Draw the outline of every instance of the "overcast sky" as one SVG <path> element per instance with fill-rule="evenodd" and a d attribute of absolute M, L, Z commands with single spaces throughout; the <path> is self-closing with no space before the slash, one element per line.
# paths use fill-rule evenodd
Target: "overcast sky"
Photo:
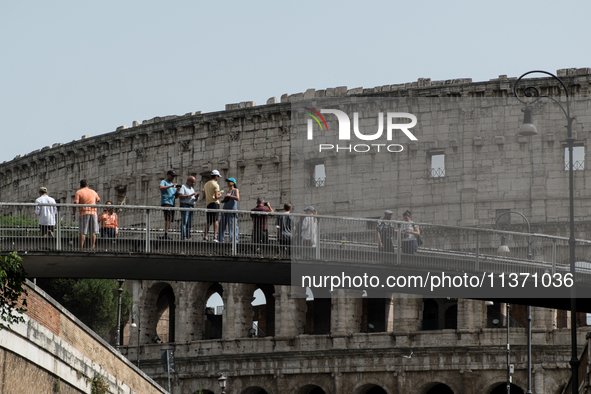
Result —
<path fill-rule="evenodd" d="M 422 77 L 437 80 L 472 77 L 474 81 L 486 81 L 504 74 L 515 77 L 529 70 L 591 67 L 588 21 L 591 5 L 588 0 L 557 3 L 548 1 L 390 1 L 386 2 L 318 1 L 279 2 L 275 1 L 236 2 L 220 1 L 118 1 L 84 2 L 67 1 L 4 1 L 0 6 L 0 104 L 2 119 L 1 162 L 57 142 L 69 142 L 84 135 L 93 136 L 113 131 L 119 126 L 160 116 L 179 115 L 200 110 L 210 112 L 223 110 L 226 103 L 249 101 L 265 104 L 269 97 L 337 86 L 370 87 L 416 81 Z"/>

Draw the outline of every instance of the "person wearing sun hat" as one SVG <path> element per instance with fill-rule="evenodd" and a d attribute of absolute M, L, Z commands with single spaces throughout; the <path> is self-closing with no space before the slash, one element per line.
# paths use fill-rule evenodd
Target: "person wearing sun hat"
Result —
<path fill-rule="evenodd" d="M 238 221 L 238 215 L 235 213 L 222 213 L 220 222 L 219 223 L 219 237 L 218 235 L 219 242 L 224 242 L 226 227 L 228 230 L 230 241 L 235 240 L 235 243 L 238 243 L 239 234 Z M 226 178 L 225 180 L 228 186 L 228 190 L 225 195 L 222 201 L 222 209 L 227 210 L 237 210 L 238 206 L 238 202 L 240 199 L 239 189 L 237 187 L 236 180 L 233 178 Z"/>
<path fill-rule="evenodd" d="M 218 170 L 213 170 L 211 174 L 211 179 L 204 185 L 204 193 L 206 200 L 206 207 L 209 209 L 220 209 L 220 198 L 222 194 L 218 182 L 217 182 L 221 175 Z M 218 212 L 207 212 L 206 215 L 205 231 L 203 240 L 208 242 L 208 234 L 210 225 L 213 224 L 214 230 L 214 242 L 219 242 L 218 237 Z"/>

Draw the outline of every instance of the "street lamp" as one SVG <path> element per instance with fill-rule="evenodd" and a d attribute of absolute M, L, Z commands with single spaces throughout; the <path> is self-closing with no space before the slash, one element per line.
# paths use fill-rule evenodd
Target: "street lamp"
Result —
<path fill-rule="evenodd" d="M 125 281 L 125 279 L 118 279 L 119 286 L 118 291 L 118 311 L 117 326 L 117 330 L 116 347 L 118 351 L 121 345 L 121 319 L 122 299 L 122 295 L 123 291 L 124 291 L 122 287 Z"/>
<path fill-rule="evenodd" d="M 222 394 L 226 394 L 226 390 L 225 392 L 227 382 L 227 378 L 226 378 L 223 373 L 218 380 L 219 385 L 222 390 Z"/>
<path fill-rule="evenodd" d="M 575 118 L 570 116 L 570 101 L 569 92 L 563 81 L 555 75 L 545 71 L 535 70 L 524 73 L 516 80 L 514 86 L 514 95 L 520 102 L 526 105 L 524 113 L 524 121 L 519 133 L 522 135 L 534 135 L 538 133 L 532 119 L 532 115 L 531 106 L 537 102 L 544 98 L 549 99 L 559 106 L 566 118 L 567 122 L 566 126 L 568 134 L 566 141 L 569 153 L 569 222 L 570 226 L 569 230 L 570 234 L 569 239 L 569 251 L 570 271 L 573 276 L 573 284 L 570 295 L 571 319 L 571 347 L 572 357 L 570 361 L 571 369 L 572 394 L 578 394 L 578 368 L 580 363 L 578 359 L 576 321 L 576 287 L 575 256 L 574 201 L 574 173 L 573 148 L 575 139 L 573 137 L 572 125 Z M 541 94 L 538 88 L 534 86 L 528 86 L 524 88 L 523 94 L 527 97 L 534 99 L 528 102 L 521 99 L 517 93 L 517 87 L 520 81 L 526 76 L 534 73 L 539 73 L 547 75 L 560 83 L 566 94 L 566 108 L 557 100 L 549 96 Z"/>
<path fill-rule="evenodd" d="M 135 303 L 132 307 L 132 321 L 130 326 L 136 328 L 134 327 L 138 327 L 138 334 L 137 355 L 137 363 L 138 369 L 140 366 L 140 349 L 141 327 L 141 311 L 140 307 L 136 304 Z M 137 308 L 137 316 L 134 310 L 135 308 Z M 136 325 L 136 318 L 138 322 Z"/>

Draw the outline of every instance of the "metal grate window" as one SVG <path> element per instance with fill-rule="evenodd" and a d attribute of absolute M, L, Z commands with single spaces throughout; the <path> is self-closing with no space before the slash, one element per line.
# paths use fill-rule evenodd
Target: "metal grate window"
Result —
<path fill-rule="evenodd" d="M 584 161 L 585 161 L 585 146 L 573 146 L 573 170 L 577 171 L 578 170 L 584 170 L 585 165 Z M 564 170 L 568 172 L 570 164 L 569 157 L 569 151 L 567 147 L 565 147 L 564 154 Z"/>
<path fill-rule="evenodd" d="M 445 155 L 443 154 L 435 154 L 431 156 L 431 178 L 440 178 L 445 177 Z"/>

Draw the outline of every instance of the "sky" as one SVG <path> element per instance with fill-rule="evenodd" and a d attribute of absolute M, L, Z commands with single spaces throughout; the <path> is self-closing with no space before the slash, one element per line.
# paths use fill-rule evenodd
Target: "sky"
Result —
<path fill-rule="evenodd" d="M 177 115 L 198 111 L 212 112 L 224 110 L 225 104 L 249 101 L 264 104 L 271 97 L 339 86 L 366 87 L 412 82 L 420 78 L 439 80 L 462 78 L 484 81 L 503 75 L 514 77 L 536 68 L 556 73 L 556 69 L 591 67 L 588 26 L 591 3 L 586 0 L 557 3 L 548 1 L 366 1 L 230 2 L 209 2 L 181 0 L 169 2 L 145 0 L 87 2 L 59 0 L 53 1 L 3 1 L 0 5 L 0 105 L 1 125 L 0 163 L 58 142 L 66 143 L 86 135 L 94 136 L 114 131 L 118 127 L 158 116 Z"/>

